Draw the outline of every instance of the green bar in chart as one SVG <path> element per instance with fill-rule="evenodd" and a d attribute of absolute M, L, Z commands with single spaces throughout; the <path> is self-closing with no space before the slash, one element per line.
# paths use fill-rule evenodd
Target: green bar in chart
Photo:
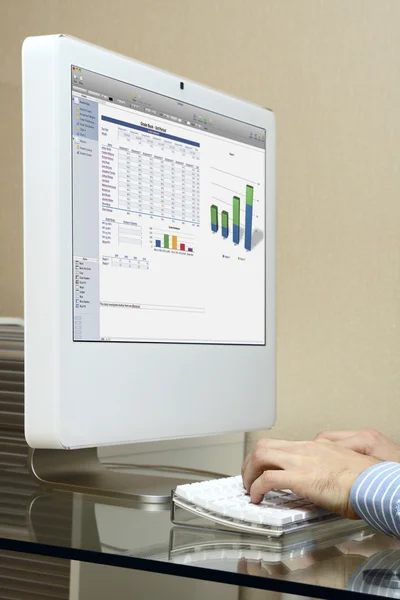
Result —
<path fill-rule="evenodd" d="M 164 248 L 169 248 L 169 234 L 164 234 Z"/>
<path fill-rule="evenodd" d="M 229 234 L 229 216 L 227 211 L 222 211 L 221 214 L 221 225 L 222 237 L 227 238 Z"/>
<path fill-rule="evenodd" d="M 240 238 L 240 198 L 234 195 L 233 200 L 233 243 L 235 244 L 239 244 Z"/>
<path fill-rule="evenodd" d="M 254 189 L 252 186 L 248 185 L 246 187 L 246 205 L 250 205 L 253 206 L 253 199 Z"/>
<path fill-rule="evenodd" d="M 211 205 L 211 228 L 213 232 L 217 232 L 218 230 L 218 209 L 216 205 Z"/>

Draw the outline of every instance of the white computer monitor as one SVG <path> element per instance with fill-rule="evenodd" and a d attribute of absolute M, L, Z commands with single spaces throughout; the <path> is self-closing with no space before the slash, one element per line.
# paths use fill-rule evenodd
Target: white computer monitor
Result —
<path fill-rule="evenodd" d="M 25 425 L 27 442 L 34 448 L 72 449 L 269 428 L 275 421 L 275 127 L 274 112 L 64 35 L 29 37 L 23 44 L 23 131 L 25 284 Z"/>

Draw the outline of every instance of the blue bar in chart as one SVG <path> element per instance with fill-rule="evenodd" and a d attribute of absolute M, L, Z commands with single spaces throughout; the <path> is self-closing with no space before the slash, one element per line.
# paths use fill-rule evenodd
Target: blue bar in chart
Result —
<path fill-rule="evenodd" d="M 254 187 L 247 185 L 246 188 L 246 199 L 245 222 L 245 249 L 249 251 L 251 250 L 252 240 L 252 227 L 253 205 L 253 197 Z"/>
<path fill-rule="evenodd" d="M 161 240 L 156 240 L 155 245 L 156 247 L 161 248 Z"/>

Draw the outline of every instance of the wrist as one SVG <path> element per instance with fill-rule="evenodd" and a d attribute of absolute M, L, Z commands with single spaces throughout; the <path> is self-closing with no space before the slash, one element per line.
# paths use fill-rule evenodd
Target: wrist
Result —
<path fill-rule="evenodd" d="M 375 466 L 381 463 L 381 461 L 373 457 L 363 457 L 361 461 L 357 460 L 357 462 L 349 466 L 349 468 L 345 469 L 342 474 L 340 483 L 345 491 L 346 511 L 345 516 L 350 519 L 356 520 L 361 518 L 353 505 L 352 498 L 352 492 L 358 479 L 364 473 L 370 468 Z"/>
<path fill-rule="evenodd" d="M 354 486 L 357 480 L 361 473 L 354 472 L 349 470 L 347 470 L 342 473 L 340 478 L 339 485 L 343 492 L 343 509 L 342 514 L 347 518 L 353 520 L 358 520 L 361 518 L 353 506 L 351 499 L 351 493 Z"/>

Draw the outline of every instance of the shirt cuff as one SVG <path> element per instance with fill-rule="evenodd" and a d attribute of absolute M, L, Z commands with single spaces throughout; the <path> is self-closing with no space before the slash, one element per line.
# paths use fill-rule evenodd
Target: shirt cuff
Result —
<path fill-rule="evenodd" d="M 385 534 L 400 538 L 400 517 L 399 513 L 400 505 L 400 464 L 395 462 L 381 462 L 366 469 L 356 480 L 351 490 L 350 499 L 352 506 L 359 516 L 370 525 L 379 531 Z"/>

